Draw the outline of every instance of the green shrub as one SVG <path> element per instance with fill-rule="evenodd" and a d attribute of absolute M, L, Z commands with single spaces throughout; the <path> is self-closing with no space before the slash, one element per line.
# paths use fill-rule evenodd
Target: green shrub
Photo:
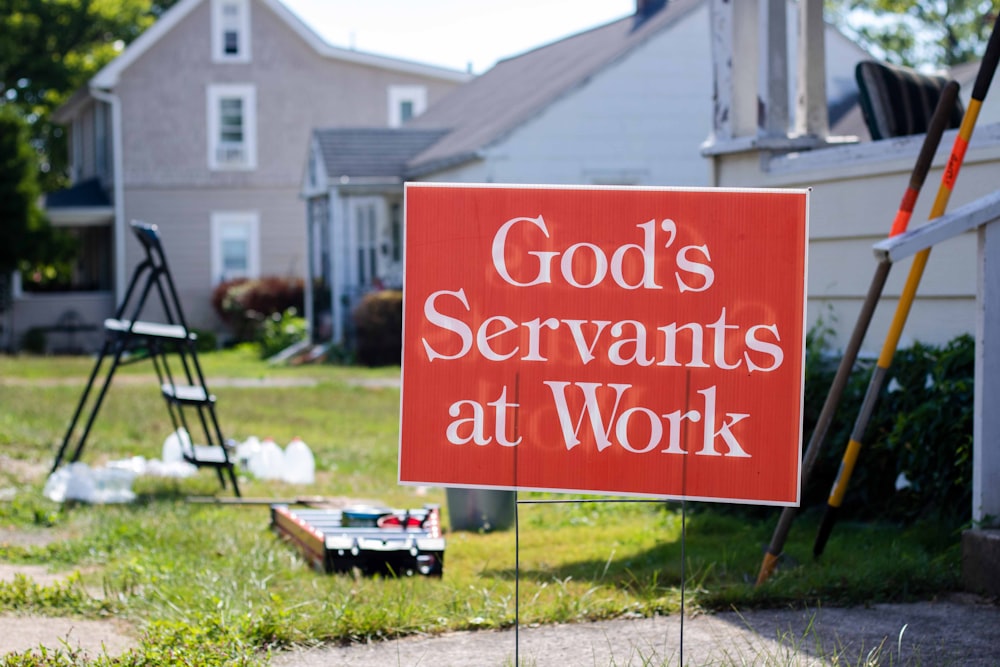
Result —
<path fill-rule="evenodd" d="M 395 290 L 384 290 L 367 294 L 354 309 L 353 316 L 356 334 L 356 353 L 358 362 L 367 366 L 397 365 L 401 363 L 402 341 L 402 292 Z"/>
<path fill-rule="evenodd" d="M 298 315 L 294 308 L 290 308 L 282 313 L 275 313 L 265 319 L 260 329 L 260 357 L 268 358 L 307 338 L 308 332 L 306 320 Z"/>
<path fill-rule="evenodd" d="M 304 287 L 302 279 L 287 277 L 270 276 L 254 279 L 241 278 L 220 283 L 213 291 L 212 304 L 216 312 L 232 331 L 236 342 L 246 342 L 258 340 L 262 324 L 274 314 L 281 314 L 292 308 L 302 313 L 304 301 Z"/>
<path fill-rule="evenodd" d="M 218 349 L 218 340 L 216 335 L 213 331 L 205 329 L 192 329 L 192 331 L 196 336 L 196 347 L 199 352 L 211 352 Z"/>
<path fill-rule="evenodd" d="M 971 519 L 971 474 L 975 340 L 965 334 L 940 347 L 917 343 L 896 353 L 880 393 L 879 399 L 862 441 L 863 446 L 842 505 L 842 515 L 858 519 L 887 519 L 909 523 L 932 517 L 958 527 Z M 875 361 L 865 360 L 856 365 L 815 466 L 803 499 L 804 505 L 825 503 L 868 387 Z M 830 388 L 839 360 L 828 355 L 826 334 L 820 329 L 810 332 L 806 371 L 805 428 L 806 443 Z"/>
<path fill-rule="evenodd" d="M 30 354 L 45 354 L 47 350 L 47 336 L 45 331 L 39 327 L 31 327 L 23 334 L 21 342 L 21 350 Z"/>

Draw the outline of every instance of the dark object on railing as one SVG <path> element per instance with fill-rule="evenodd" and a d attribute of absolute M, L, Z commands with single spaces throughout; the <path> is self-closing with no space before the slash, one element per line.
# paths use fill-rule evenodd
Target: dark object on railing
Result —
<path fill-rule="evenodd" d="M 873 140 L 926 133 L 945 86 L 949 83 L 948 77 L 923 74 L 909 68 L 889 65 L 873 61 L 863 61 L 856 66 L 855 75 L 860 91 L 860 103 L 865 121 Z M 957 100 L 947 120 L 946 129 L 958 128 L 965 113 L 961 102 Z"/>

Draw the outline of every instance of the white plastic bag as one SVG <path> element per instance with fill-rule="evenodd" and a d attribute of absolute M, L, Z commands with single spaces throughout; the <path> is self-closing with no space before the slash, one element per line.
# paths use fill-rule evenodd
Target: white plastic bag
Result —
<path fill-rule="evenodd" d="M 108 468 L 92 469 L 85 463 L 75 462 L 58 470 L 49 477 L 43 492 L 48 498 L 56 502 L 71 500 L 97 504 L 118 503 L 132 502 L 136 496 L 130 488 L 136 476 L 134 471 L 124 468 Z"/>

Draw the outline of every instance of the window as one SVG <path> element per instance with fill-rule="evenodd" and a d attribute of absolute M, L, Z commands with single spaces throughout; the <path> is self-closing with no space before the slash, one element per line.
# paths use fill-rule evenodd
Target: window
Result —
<path fill-rule="evenodd" d="M 362 206 L 358 206 L 355 210 L 357 237 L 358 284 L 366 287 L 376 282 L 377 270 L 376 235 L 377 237 L 375 205 L 369 204 Z"/>
<path fill-rule="evenodd" d="M 245 63 L 250 61 L 250 46 L 249 13 L 250 9 L 248 0 L 213 0 L 212 9 L 212 38 L 213 60 L 217 62 L 234 62 Z"/>
<path fill-rule="evenodd" d="M 403 251 L 403 231 L 402 206 L 398 201 L 391 204 L 390 213 L 391 256 L 393 261 L 398 263 L 402 261 Z"/>
<path fill-rule="evenodd" d="M 97 103 L 94 108 L 94 136 L 95 164 L 94 173 L 100 177 L 107 178 L 110 174 L 110 164 L 108 158 L 108 137 L 110 133 L 108 131 L 108 115 L 106 111 L 107 107 L 104 103 Z"/>
<path fill-rule="evenodd" d="M 404 100 L 400 102 L 400 119 L 403 124 L 414 116 L 414 105 L 412 100 Z"/>
<path fill-rule="evenodd" d="M 253 278 L 259 276 L 259 215 L 254 212 L 216 212 L 211 215 L 211 259 L 212 283 L 216 284 L 223 281 L 246 277 Z"/>
<path fill-rule="evenodd" d="M 208 88 L 208 121 L 209 143 L 208 164 L 212 170 L 240 169 L 252 169 L 256 167 L 256 103 L 255 88 L 251 85 L 215 85 Z"/>
<path fill-rule="evenodd" d="M 403 85 L 389 86 L 388 95 L 389 104 L 388 113 L 389 127 L 398 127 L 407 121 L 423 112 L 427 105 L 427 90 L 425 86 Z"/>

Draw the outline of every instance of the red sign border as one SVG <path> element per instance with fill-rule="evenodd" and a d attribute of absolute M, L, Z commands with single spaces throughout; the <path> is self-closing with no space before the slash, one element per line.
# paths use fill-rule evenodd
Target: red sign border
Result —
<path fill-rule="evenodd" d="M 797 507 L 801 505 L 802 483 L 802 469 L 805 386 L 806 337 L 808 330 L 808 295 L 810 207 L 811 188 L 722 187 L 639 186 L 552 184 L 463 183 L 459 182 L 405 182 L 404 187 L 404 231 L 403 275 L 407 276 L 407 237 L 409 227 L 405 223 L 407 193 L 411 188 L 458 189 L 560 190 L 569 191 L 640 191 L 665 192 L 798 195 L 804 196 L 805 200 L 802 288 L 802 327 L 799 389 L 798 438 L 795 472 L 795 499 L 788 501 L 777 501 L 752 498 L 717 497 L 680 494 L 655 494 L 617 490 L 586 489 L 524 486 L 453 483 L 443 484 L 439 481 L 403 480 L 401 467 L 403 443 L 402 420 L 406 386 L 405 375 L 405 363 L 406 345 L 402 348 L 400 402 L 400 430 L 398 446 L 397 484 L 404 486 L 441 486 L 449 488 L 496 490 L 644 498 L 652 500 L 686 501 L 781 507 Z M 405 295 L 406 284 L 404 279 L 404 310 L 402 340 L 406 341 Z"/>

